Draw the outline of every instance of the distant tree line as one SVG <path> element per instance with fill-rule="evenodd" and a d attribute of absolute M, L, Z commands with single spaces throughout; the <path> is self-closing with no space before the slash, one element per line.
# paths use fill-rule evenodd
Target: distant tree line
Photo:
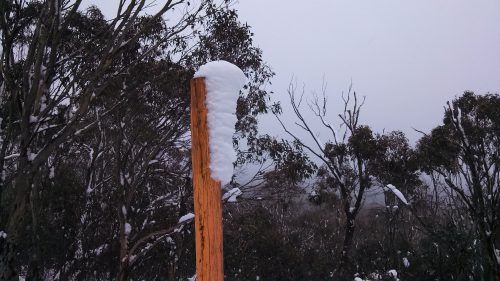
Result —
<path fill-rule="evenodd" d="M 237 168 L 261 167 L 247 183 L 241 183 L 235 178 L 229 187 L 243 190 L 237 202 L 224 202 L 224 248 L 226 280 L 500 280 L 499 222 L 500 202 L 500 98 L 498 94 L 477 95 L 468 91 L 446 105 L 442 125 L 425 134 L 413 148 L 402 132 L 377 133 L 359 120 L 364 101 L 351 90 L 343 97 L 344 111 L 339 113 L 330 112 L 325 95 L 308 100 L 291 85 L 288 91 L 299 134 L 283 120 L 281 104 L 269 104 L 269 92 L 265 90 L 274 73 L 262 59 L 262 51 L 253 44 L 253 34 L 248 25 L 240 22 L 229 2 L 158 1 L 153 15 L 144 12 L 151 2 L 119 0 L 115 18 L 106 19 L 97 7 L 81 8 L 81 1 L 52 0 L 32 1 L 7 0 L 0 2 L 0 33 L 1 37 L 0 82 L 0 280 L 186 280 L 195 274 L 193 227 L 190 220 L 178 221 L 182 216 L 192 211 L 192 194 L 189 127 L 189 81 L 198 67 L 208 61 L 222 59 L 238 65 L 249 79 L 238 100 L 234 145 L 238 152 Z M 287 136 L 283 139 L 261 134 L 258 128 L 258 115 L 273 113 Z M 380 192 L 384 207 L 367 208 L 367 192 Z M 310 122 L 321 124 L 329 135 L 321 141 Z M 308 120 L 303 111 L 304 103 L 316 119 Z"/>
<path fill-rule="evenodd" d="M 364 101 L 359 99 L 355 92 L 343 96 L 344 111 L 337 115 L 339 127 L 332 126 L 328 119 L 328 107 L 325 96 L 306 101 L 291 85 L 289 93 L 291 107 L 296 116 L 295 131 L 282 121 L 280 104 L 273 105 L 273 110 L 292 143 L 285 140 L 274 144 L 270 154 L 277 163 L 273 175 L 282 174 L 282 180 L 272 182 L 279 185 L 289 180 L 290 187 L 296 185 L 305 178 L 309 178 L 309 207 L 301 197 L 292 196 L 284 206 L 287 216 L 276 212 L 275 204 L 261 205 L 271 215 L 277 216 L 278 221 L 285 216 L 289 220 L 284 227 L 290 234 L 277 226 L 276 230 L 284 241 L 295 235 L 296 243 L 324 241 L 322 235 L 327 228 L 329 246 L 311 246 L 294 254 L 301 257 L 323 256 L 308 267 L 308 260 L 297 260 L 303 267 L 293 266 L 299 273 L 288 278 L 290 271 L 270 279 L 303 280 L 312 273 L 310 280 L 399 280 L 495 280 L 499 280 L 500 260 L 498 223 L 500 191 L 500 96 L 496 94 L 477 95 L 469 91 L 446 104 L 442 124 L 423 135 L 413 148 L 402 132 L 374 133 L 369 126 L 359 124 L 360 111 Z M 367 192 L 383 194 L 383 207 L 362 207 L 367 200 Z M 296 157 L 293 166 L 309 166 L 312 172 L 305 174 L 294 169 L 285 161 L 292 153 L 301 153 L 305 158 Z M 312 126 L 312 122 L 324 125 L 322 138 L 329 132 L 329 139 L 321 139 Z M 318 120 L 307 120 L 301 106 L 305 102 Z M 288 145 L 298 148 L 289 153 L 284 148 Z M 329 250 L 317 256 L 313 251 Z M 300 231 L 297 223 L 308 227 Z M 323 264 L 320 271 L 314 267 Z M 275 151 L 283 152 L 277 157 Z M 399 276 L 391 276 L 395 271 Z"/>

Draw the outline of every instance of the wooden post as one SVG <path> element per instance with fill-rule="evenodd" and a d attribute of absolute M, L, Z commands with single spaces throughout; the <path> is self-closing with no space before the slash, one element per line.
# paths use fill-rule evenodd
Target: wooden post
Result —
<path fill-rule="evenodd" d="M 194 193 L 195 229 L 196 251 L 196 267 L 197 281 L 220 281 L 224 280 L 223 266 L 222 217 L 221 186 L 220 182 L 212 179 L 209 168 L 210 160 L 208 127 L 207 124 L 206 91 L 204 78 L 195 78 L 191 80 L 191 125 L 192 147 L 192 166 Z"/>

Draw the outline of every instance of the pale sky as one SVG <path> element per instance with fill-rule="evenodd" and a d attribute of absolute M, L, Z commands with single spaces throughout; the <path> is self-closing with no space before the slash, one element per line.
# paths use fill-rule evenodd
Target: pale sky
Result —
<path fill-rule="evenodd" d="M 321 92 L 323 78 L 327 83 L 332 125 L 339 122 L 336 116 L 341 109 L 340 94 L 348 89 L 351 79 L 355 92 L 367 99 L 361 115 L 362 122 L 373 127 L 375 131 L 403 130 L 412 142 L 421 136 L 411 128 L 428 131 L 440 123 L 446 101 L 460 95 L 467 89 L 479 93 L 500 93 L 500 0 L 428 0 L 412 1 L 390 0 L 351 1 L 317 0 L 304 1 L 288 0 L 238 0 L 232 7 L 238 10 L 241 21 L 249 23 L 255 35 L 253 42 L 263 50 L 264 59 L 276 73 L 269 88 L 276 93 L 272 99 L 287 103 L 286 90 L 293 76 L 300 88 L 305 85 L 306 96 L 313 91 Z M 85 0 L 83 4 L 97 2 L 107 17 L 113 16 L 117 1 L 98 2 L 91 0 Z M 274 118 L 263 118 L 263 127 L 269 132 L 279 134 Z"/>
<path fill-rule="evenodd" d="M 263 50 L 264 58 L 276 73 L 271 89 L 277 93 L 275 98 L 286 104 L 286 89 L 293 76 L 300 85 L 305 84 L 307 94 L 314 90 L 319 92 L 324 78 L 328 85 L 327 90 L 334 118 L 340 109 L 340 93 L 348 89 L 351 79 L 358 94 L 367 98 L 361 120 L 378 131 L 403 130 L 413 142 L 421 136 L 413 131 L 413 127 L 427 132 L 442 121 L 444 103 L 469 89 L 477 93 L 500 92 L 500 1 L 438 0 L 404 1 L 396 0 L 347 1 L 287 1 L 241 0 L 233 6 L 239 11 L 240 18 L 251 26 L 255 34 L 255 42 Z"/>

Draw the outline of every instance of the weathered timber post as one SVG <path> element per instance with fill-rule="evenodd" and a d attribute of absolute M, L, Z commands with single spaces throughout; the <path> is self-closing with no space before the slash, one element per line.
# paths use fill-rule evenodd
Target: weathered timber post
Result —
<path fill-rule="evenodd" d="M 195 230 L 196 252 L 196 269 L 197 281 L 222 281 L 224 278 L 223 267 L 223 246 L 222 221 L 221 183 L 212 179 L 210 172 L 209 136 L 207 122 L 206 92 L 205 79 L 201 77 L 191 79 L 191 124 L 192 146 L 192 172 L 194 192 Z"/>

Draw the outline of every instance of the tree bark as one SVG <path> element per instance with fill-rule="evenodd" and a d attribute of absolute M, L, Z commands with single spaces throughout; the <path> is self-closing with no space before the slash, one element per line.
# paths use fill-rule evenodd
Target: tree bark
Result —
<path fill-rule="evenodd" d="M 341 257 L 339 267 L 339 271 L 341 275 L 340 277 L 346 277 L 348 274 L 351 263 L 350 255 L 350 251 L 352 247 L 355 228 L 354 220 L 353 216 L 348 214 L 347 217 L 346 226 L 346 230 L 345 230 L 343 243 Z"/>
<path fill-rule="evenodd" d="M 122 267 L 120 270 L 119 275 L 118 273 L 117 281 L 123 281 L 127 280 L 128 276 L 128 268 Z"/>
<path fill-rule="evenodd" d="M 483 241 L 482 245 L 483 249 L 487 252 L 485 256 L 487 260 L 486 267 L 484 270 L 484 280 L 500 281 L 500 265 L 497 260 L 495 252 L 496 248 L 493 240 L 491 236 L 483 234 Z"/>
<path fill-rule="evenodd" d="M 20 159 L 19 166 L 19 172 L 15 179 L 14 189 L 15 191 L 15 196 L 13 204 L 11 206 L 11 210 L 10 215 L 5 223 L 7 235 L 6 239 L 4 239 L 3 246 L 0 247 L 0 281 L 17 281 L 19 278 L 16 268 L 15 261 L 18 245 L 19 227 L 23 224 L 28 198 L 30 187 L 30 180 L 28 171 L 27 157 L 22 155 L 20 156 L 26 159 Z"/>
<path fill-rule="evenodd" d="M 14 261 L 16 252 L 16 248 L 15 243 L 12 243 L 12 241 L 8 236 L 7 239 L 0 238 L 0 281 L 18 281 L 19 279 L 15 269 Z"/>

